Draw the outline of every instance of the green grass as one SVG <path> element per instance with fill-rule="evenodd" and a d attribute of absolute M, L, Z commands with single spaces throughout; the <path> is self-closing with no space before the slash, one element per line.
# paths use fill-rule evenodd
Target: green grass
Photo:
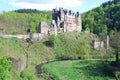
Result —
<path fill-rule="evenodd" d="M 3 38 L 0 37 L 0 56 L 7 56 L 16 57 L 20 57 L 20 56 L 25 54 L 25 53 L 22 46 L 21 45 L 21 40 L 19 40 L 15 38 L 11 38 L 7 39 Z"/>
<path fill-rule="evenodd" d="M 58 61 L 52 62 L 48 64 L 44 65 L 44 71 L 47 75 L 54 80 L 114 80 L 110 75 L 109 71 L 104 63 L 104 60 L 78 60 L 72 61 L 68 60 L 70 61 Z"/>

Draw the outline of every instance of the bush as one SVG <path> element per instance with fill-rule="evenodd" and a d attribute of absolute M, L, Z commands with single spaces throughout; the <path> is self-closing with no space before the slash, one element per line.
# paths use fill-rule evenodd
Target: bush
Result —
<path fill-rule="evenodd" d="M 57 36 L 53 35 L 49 37 L 49 46 L 54 47 L 56 46 L 58 38 L 57 40 Z"/>
<path fill-rule="evenodd" d="M 33 75 L 29 72 L 27 71 L 29 70 L 25 70 L 21 73 L 20 77 L 24 80 L 35 80 L 35 76 Z"/>
<path fill-rule="evenodd" d="M 90 53 L 90 49 L 91 47 L 89 43 L 89 40 L 86 39 L 86 37 L 89 37 L 82 34 L 80 34 L 80 37 L 78 33 L 64 33 L 66 34 L 61 34 L 57 36 L 51 36 L 49 39 L 50 44 L 55 47 L 54 49 L 56 58 L 60 60 L 76 59 L 78 59 L 78 57 L 81 58 L 79 57 L 84 58 L 88 58 Z"/>
<path fill-rule="evenodd" d="M 0 57 L 0 80 L 8 80 L 10 77 L 11 76 L 9 70 L 10 72 L 11 66 L 11 61 L 8 60 L 7 57 Z"/>

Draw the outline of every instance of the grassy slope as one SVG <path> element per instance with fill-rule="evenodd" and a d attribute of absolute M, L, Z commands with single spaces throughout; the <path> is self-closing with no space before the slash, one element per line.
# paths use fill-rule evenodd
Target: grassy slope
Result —
<path fill-rule="evenodd" d="M 54 60 L 54 56 L 51 52 L 50 48 L 47 48 L 46 46 L 39 42 L 35 42 L 37 43 L 32 44 L 28 50 L 28 55 L 29 53 L 28 58 L 29 61 L 28 62 L 28 67 L 29 68 L 25 69 L 24 73 L 24 77 L 25 78 L 21 79 L 19 75 L 20 75 L 19 72 L 18 72 L 14 69 L 12 69 L 11 74 L 12 75 L 10 80 L 41 80 L 42 79 L 37 79 L 35 76 L 35 66 L 41 62 L 44 61 L 46 61 L 46 58 L 48 58 L 52 60 L 53 58 Z M 4 56 L 13 57 L 17 59 L 23 56 L 25 56 L 25 50 L 23 49 L 26 49 L 26 44 L 24 40 L 20 40 L 15 38 L 3 39 L 5 38 L 0 38 L 0 56 Z"/>
<path fill-rule="evenodd" d="M 20 40 L 14 38 L 8 39 L 0 38 L 0 56 L 10 56 L 19 57 L 24 54 L 23 48 L 20 43 Z"/>
<path fill-rule="evenodd" d="M 54 80 L 115 80 L 113 79 L 110 77 L 109 78 L 109 73 L 106 73 L 107 68 L 106 67 L 103 63 L 105 61 L 101 60 L 77 60 L 73 61 L 57 61 L 44 65 L 44 69 L 46 74 L 47 74 Z"/>

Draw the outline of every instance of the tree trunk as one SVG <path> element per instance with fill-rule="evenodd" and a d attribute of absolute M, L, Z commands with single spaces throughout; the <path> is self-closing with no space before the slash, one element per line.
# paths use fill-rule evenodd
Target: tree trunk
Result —
<path fill-rule="evenodd" d="M 28 58 L 29 53 L 29 49 L 30 43 L 28 43 L 27 47 L 26 58 L 26 68 L 28 68 L 28 60 L 29 56 Z"/>
<path fill-rule="evenodd" d="M 119 60 L 118 49 L 116 51 L 116 62 L 120 61 Z"/>

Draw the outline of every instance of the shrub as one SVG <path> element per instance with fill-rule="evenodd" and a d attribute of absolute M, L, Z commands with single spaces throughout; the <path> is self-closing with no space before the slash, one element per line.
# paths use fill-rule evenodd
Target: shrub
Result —
<path fill-rule="evenodd" d="M 11 61 L 8 60 L 7 57 L 0 57 L 0 80 L 8 80 L 9 77 L 10 79 L 10 72 L 9 72 L 11 68 Z"/>
<path fill-rule="evenodd" d="M 54 47 L 56 46 L 58 38 L 57 40 L 57 36 L 53 35 L 49 37 L 49 46 Z"/>
<path fill-rule="evenodd" d="M 29 70 L 25 70 L 21 73 L 20 77 L 24 80 L 35 80 L 35 76 L 33 75 L 29 72 L 27 71 Z"/>

